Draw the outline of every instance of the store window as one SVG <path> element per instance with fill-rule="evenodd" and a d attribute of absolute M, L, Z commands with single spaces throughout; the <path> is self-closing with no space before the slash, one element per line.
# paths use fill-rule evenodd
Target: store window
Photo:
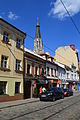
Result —
<path fill-rule="evenodd" d="M 6 94 L 6 86 L 7 82 L 1 82 L 0 80 L 0 95 Z"/>
<path fill-rule="evenodd" d="M 20 93 L 20 82 L 16 82 L 15 85 L 15 94 Z"/>

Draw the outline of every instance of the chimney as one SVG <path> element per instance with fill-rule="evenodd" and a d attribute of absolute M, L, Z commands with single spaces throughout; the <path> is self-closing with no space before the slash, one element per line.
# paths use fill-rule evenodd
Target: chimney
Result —
<path fill-rule="evenodd" d="M 75 50 L 75 45 L 73 44 L 71 44 L 70 47 L 74 52 Z"/>

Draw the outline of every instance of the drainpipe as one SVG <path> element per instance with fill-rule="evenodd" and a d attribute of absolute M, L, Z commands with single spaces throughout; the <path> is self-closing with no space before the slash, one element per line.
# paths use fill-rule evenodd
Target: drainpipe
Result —
<path fill-rule="evenodd" d="M 25 76 L 26 78 L 25 73 L 25 59 L 24 52 L 25 54 L 24 49 L 24 43 L 25 37 L 23 40 L 23 99 L 25 99 Z"/>

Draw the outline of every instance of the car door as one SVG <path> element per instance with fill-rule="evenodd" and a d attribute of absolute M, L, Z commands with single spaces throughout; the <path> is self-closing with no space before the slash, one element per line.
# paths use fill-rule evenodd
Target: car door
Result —
<path fill-rule="evenodd" d="M 59 97 L 59 93 L 57 88 L 55 88 L 54 90 L 55 92 L 55 96 L 57 100 Z"/>
<path fill-rule="evenodd" d="M 64 94 L 63 90 L 61 89 L 63 88 L 58 88 L 59 92 L 59 96 L 61 99 Z"/>
<path fill-rule="evenodd" d="M 61 89 L 59 87 L 58 90 L 59 98 L 61 98 Z"/>

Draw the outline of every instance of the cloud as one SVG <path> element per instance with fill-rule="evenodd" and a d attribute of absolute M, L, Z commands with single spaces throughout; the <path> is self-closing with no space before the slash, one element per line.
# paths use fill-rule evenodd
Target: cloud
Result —
<path fill-rule="evenodd" d="M 14 20 L 18 19 L 20 17 L 18 16 L 12 12 L 10 11 L 8 15 L 8 18 Z"/>
<path fill-rule="evenodd" d="M 53 16 L 57 17 L 62 20 L 63 18 L 64 20 L 64 18 L 69 16 L 66 11 L 64 7 L 60 1 L 61 0 L 56 0 L 55 3 L 54 1 L 52 5 L 52 2 L 50 3 L 51 9 L 48 14 L 50 16 L 52 16 L 55 17 Z M 80 12 L 80 0 L 75 0 L 77 1 L 73 0 L 62 0 L 64 4 L 69 12 L 71 16 L 73 16 L 78 13 Z"/>
<path fill-rule="evenodd" d="M 3 17 L 1 16 L 0 16 L 1 19 Z"/>

